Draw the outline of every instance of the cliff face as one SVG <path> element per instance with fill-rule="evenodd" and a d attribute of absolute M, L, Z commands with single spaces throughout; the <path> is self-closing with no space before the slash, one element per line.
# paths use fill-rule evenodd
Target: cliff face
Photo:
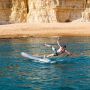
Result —
<path fill-rule="evenodd" d="M 8 22 L 12 23 L 27 22 L 32 23 L 36 22 L 40 23 L 51 22 L 70 22 L 76 20 L 85 21 L 89 21 L 90 19 L 90 0 L 0 0 L 0 23 L 8 23 Z"/>
<path fill-rule="evenodd" d="M 9 17 L 11 13 L 11 0 L 0 0 L 0 24 L 5 24 L 9 22 Z"/>
<path fill-rule="evenodd" d="M 82 12 L 84 11 L 85 7 L 86 0 L 59 0 L 59 5 L 55 8 L 57 19 L 59 22 L 70 22 L 74 20 L 78 19 L 82 17 Z"/>
<path fill-rule="evenodd" d="M 57 4 L 57 1 L 55 0 L 28 0 L 28 5 L 29 11 L 27 19 L 27 22 L 56 22 L 57 21 L 56 18 L 56 14 L 53 8 L 55 8 Z"/>
<path fill-rule="evenodd" d="M 12 9 L 11 10 L 12 12 L 10 16 L 10 22 L 13 23 L 26 22 L 27 18 L 27 0 L 12 0 Z"/>
<path fill-rule="evenodd" d="M 86 7 L 84 11 L 82 13 L 82 17 L 83 21 L 90 21 L 90 0 L 87 0 L 86 3 Z"/>

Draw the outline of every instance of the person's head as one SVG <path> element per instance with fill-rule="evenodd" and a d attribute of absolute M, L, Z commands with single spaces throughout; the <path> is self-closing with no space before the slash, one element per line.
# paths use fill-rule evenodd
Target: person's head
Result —
<path fill-rule="evenodd" d="M 62 45 L 63 48 L 66 49 L 66 45 Z"/>

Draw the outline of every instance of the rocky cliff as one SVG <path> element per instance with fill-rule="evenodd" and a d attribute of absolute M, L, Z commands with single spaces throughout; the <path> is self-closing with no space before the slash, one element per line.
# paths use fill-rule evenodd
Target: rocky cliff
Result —
<path fill-rule="evenodd" d="M 82 20 L 85 21 L 90 21 L 90 0 L 86 0 L 86 5 L 85 9 L 82 13 Z"/>
<path fill-rule="evenodd" d="M 41 23 L 45 23 L 49 22 L 47 23 L 56 22 L 64 22 L 81 21 L 90 21 L 90 0 L 0 0 L 0 24 L 7 23 L 17 23 L 21 22 L 36 23 L 36 22 Z"/>
<path fill-rule="evenodd" d="M 27 13 L 28 6 L 27 8 L 28 5 L 27 0 L 12 0 L 12 5 L 11 12 L 12 10 L 10 17 L 10 22 L 13 23 L 26 22 L 27 21 L 27 17 L 28 11 Z"/>
<path fill-rule="evenodd" d="M 11 9 L 12 5 L 11 7 L 12 3 L 11 5 L 11 0 L 0 0 L 0 24 L 4 24 L 8 23 L 10 19 L 9 20 L 9 16 L 11 15 Z"/>

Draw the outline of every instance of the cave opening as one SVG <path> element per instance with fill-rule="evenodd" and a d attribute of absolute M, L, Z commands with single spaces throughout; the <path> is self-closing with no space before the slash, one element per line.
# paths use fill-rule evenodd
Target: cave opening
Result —
<path fill-rule="evenodd" d="M 65 20 L 65 22 L 72 22 L 70 21 L 72 20 L 69 19 Z"/>

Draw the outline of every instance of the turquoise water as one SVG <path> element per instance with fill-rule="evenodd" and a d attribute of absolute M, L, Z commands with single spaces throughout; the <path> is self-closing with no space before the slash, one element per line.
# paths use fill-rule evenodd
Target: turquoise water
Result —
<path fill-rule="evenodd" d="M 20 55 L 20 52 L 26 52 L 30 54 L 37 55 L 41 55 L 41 56 L 49 54 L 52 52 L 50 48 L 47 48 L 43 45 L 45 42 L 53 45 L 56 47 L 57 47 L 56 40 L 58 39 L 54 38 L 36 38 L 10 39 L 4 39 L 0 40 L 0 90 L 90 90 L 90 37 L 81 37 L 83 38 L 77 37 L 62 37 L 60 41 L 62 43 L 66 44 L 68 50 L 80 56 L 76 57 L 65 57 L 57 58 L 53 58 L 51 59 L 57 62 L 52 64 L 50 63 L 46 63 L 34 62 L 34 60 L 27 59 L 25 58 Z"/>

